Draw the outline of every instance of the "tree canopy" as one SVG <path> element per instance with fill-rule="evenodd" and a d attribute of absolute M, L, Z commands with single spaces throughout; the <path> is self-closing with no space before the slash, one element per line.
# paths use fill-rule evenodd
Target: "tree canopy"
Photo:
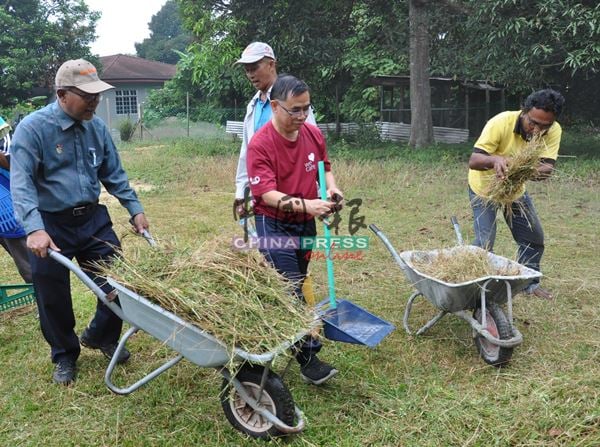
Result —
<path fill-rule="evenodd" d="M 195 38 L 188 50 L 186 65 L 191 71 L 192 82 L 205 96 L 225 105 L 248 98 L 251 88 L 239 70 L 231 65 L 250 41 L 266 41 L 273 47 L 278 58 L 279 72 L 290 72 L 306 80 L 311 87 L 318 113 L 332 117 L 339 112 L 347 119 L 370 120 L 377 116 L 379 93 L 368 81 L 375 75 L 409 75 L 409 41 L 408 0 L 305 0 L 300 10 L 297 3 L 290 0 L 262 0 L 258 9 L 256 3 L 239 0 L 178 0 L 185 26 Z M 429 74 L 463 80 L 483 80 L 505 86 L 509 94 L 521 95 L 539 87 L 551 86 L 561 89 L 578 79 L 597 78 L 600 65 L 600 4 L 593 0 L 418 0 L 429 16 Z"/>
<path fill-rule="evenodd" d="M 433 25 L 438 37 L 434 43 L 432 66 L 434 73 L 464 78 L 488 80 L 506 85 L 517 91 L 525 91 L 547 84 L 552 84 L 563 78 L 565 72 L 570 75 L 577 71 L 594 75 L 600 68 L 600 3 L 594 0 L 583 1 L 564 0 L 470 0 L 449 2 L 452 7 L 446 9 Z"/>
<path fill-rule="evenodd" d="M 157 13 L 153 15 L 149 24 L 150 33 L 150 37 L 145 39 L 140 43 L 135 44 L 136 52 L 139 57 L 171 64 L 177 63 L 180 58 L 180 52 L 184 52 L 186 48 L 191 42 L 191 36 L 189 32 L 183 28 L 178 6 L 175 0 L 168 0 Z"/>
<path fill-rule="evenodd" d="M 8 106 L 29 97 L 33 88 L 53 86 L 56 70 L 66 60 L 76 58 L 85 58 L 94 61 L 89 46 L 95 36 L 95 26 L 100 13 L 91 12 L 83 0 L 3 0 L 0 9 L 0 105 Z"/>

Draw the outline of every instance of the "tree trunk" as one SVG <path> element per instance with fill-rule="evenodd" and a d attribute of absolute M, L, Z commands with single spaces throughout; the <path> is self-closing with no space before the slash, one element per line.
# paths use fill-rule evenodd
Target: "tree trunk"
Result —
<path fill-rule="evenodd" d="M 409 144 L 414 147 L 418 148 L 427 146 L 433 143 L 433 132 L 431 108 L 431 90 L 429 80 L 429 38 L 428 29 L 427 0 L 409 0 L 410 53 L 410 92 L 411 114 L 411 132 Z"/>

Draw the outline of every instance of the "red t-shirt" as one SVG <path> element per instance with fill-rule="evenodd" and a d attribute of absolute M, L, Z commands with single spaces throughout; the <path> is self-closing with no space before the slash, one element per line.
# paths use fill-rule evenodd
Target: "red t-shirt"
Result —
<path fill-rule="evenodd" d="M 315 199 L 319 197 L 317 184 L 318 178 L 318 170 L 317 163 L 321 160 L 325 162 L 325 170 L 329 172 L 330 168 L 324 137 L 316 126 L 305 123 L 300 127 L 297 140 L 292 142 L 286 139 L 277 132 L 271 121 L 260 129 L 253 137 L 248 147 L 247 156 L 247 171 L 252 194 L 255 199 L 254 212 L 281 220 L 298 221 L 305 221 L 314 218 L 307 213 L 287 213 L 280 209 L 273 208 L 262 201 L 261 196 L 267 192 L 275 190 L 294 197 L 306 199 Z"/>

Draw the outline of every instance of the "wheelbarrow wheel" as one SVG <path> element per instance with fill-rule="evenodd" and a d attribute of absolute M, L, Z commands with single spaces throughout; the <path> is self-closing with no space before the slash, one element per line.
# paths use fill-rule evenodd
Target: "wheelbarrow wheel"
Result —
<path fill-rule="evenodd" d="M 245 365 L 235 376 L 243 386 L 248 394 L 255 399 L 267 410 L 287 425 L 292 426 L 295 418 L 295 405 L 291 394 L 279 376 L 270 370 L 261 393 L 260 387 L 265 367 Z M 266 418 L 254 410 L 240 395 L 228 379 L 224 379 L 221 392 L 221 402 L 224 413 L 231 424 L 240 431 L 254 438 L 268 438 L 286 435 Z"/>
<path fill-rule="evenodd" d="M 486 363 L 498 367 L 505 365 L 510 361 L 513 352 L 513 348 L 509 348 L 501 347 L 489 341 L 481 335 L 477 334 L 474 339 L 474 342 L 480 355 Z M 493 336 L 502 340 L 512 338 L 512 328 L 502 308 L 497 303 L 488 303 L 486 307 L 486 328 Z M 477 308 L 474 312 L 474 317 L 480 324 L 482 321 L 482 315 L 481 308 Z"/>

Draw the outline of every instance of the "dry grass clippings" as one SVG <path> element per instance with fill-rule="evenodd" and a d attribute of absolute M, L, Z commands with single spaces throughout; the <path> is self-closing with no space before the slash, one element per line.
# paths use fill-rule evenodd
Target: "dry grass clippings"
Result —
<path fill-rule="evenodd" d="M 164 243 L 158 248 L 146 246 L 139 247 L 108 264 L 98 265 L 102 275 L 111 277 L 119 283 L 201 329 L 211 334 L 232 349 L 236 347 L 252 353 L 265 353 L 273 350 L 285 342 L 294 341 L 298 334 L 309 329 L 314 321 L 313 311 L 293 296 L 293 284 L 285 279 L 273 268 L 265 262 L 261 254 L 255 251 L 233 251 L 230 240 L 215 238 L 196 247 Z"/>
<path fill-rule="evenodd" d="M 510 214 L 512 205 L 515 201 L 515 197 L 518 196 L 524 184 L 538 175 L 537 170 L 541 159 L 541 155 L 546 147 L 545 143 L 541 137 L 533 137 L 525 146 L 523 149 L 516 151 L 516 153 L 508 159 L 508 171 L 505 179 L 501 179 L 496 176 L 493 176 L 484 194 L 487 202 L 504 209 Z"/>
<path fill-rule="evenodd" d="M 491 263 L 487 251 L 482 249 L 474 250 L 473 247 L 457 247 L 453 249 L 427 253 L 421 252 L 413 254 L 411 259 L 411 263 L 416 270 L 427 275 L 447 283 L 461 283 L 471 281 L 481 277 L 492 276 L 514 276 L 520 274 L 520 269 L 517 263 L 507 263 L 500 267 Z"/>

